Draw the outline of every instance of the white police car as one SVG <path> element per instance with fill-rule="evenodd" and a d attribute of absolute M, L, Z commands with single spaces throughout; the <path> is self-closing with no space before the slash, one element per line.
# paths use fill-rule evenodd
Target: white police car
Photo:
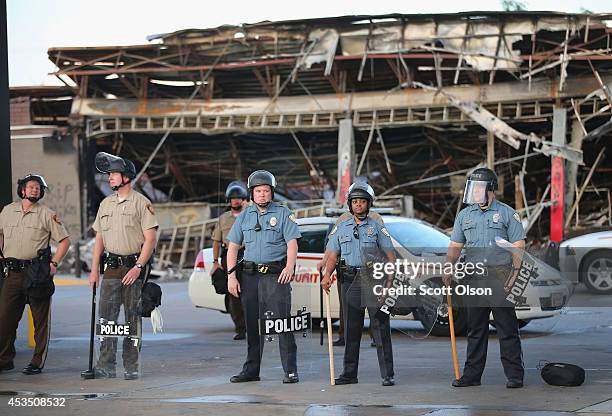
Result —
<path fill-rule="evenodd" d="M 327 236 L 336 221 L 335 217 L 311 217 L 297 220 L 302 236 L 298 241 L 298 254 L 295 278 L 292 284 L 292 309 L 304 306 L 313 313 L 313 319 L 320 318 L 317 312 L 321 310 L 319 286 L 320 278 L 316 265 L 323 257 Z M 434 261 L 444 262 L 449 241 L 449 237 L 429 223 L 416 219 L 394 216 L 384 216 L 385 225 L 402 257 L 416 261 L 425 257 Z M 527 304 L 536 306 L 519 306 L 515 309 L 522 328 L 531 320 L 556 316 L 567 302 L 570 294 L 569 287 L 558 271 L 543 264 L 540 276 L 535 280 L 531 280 L 523 295 L 528 299 Z M 216 294 L 211 282 L 210 272 L 212 264 L 212 247 L 200 251 L 189 281 L 189 296 L 194 306 L 204 308 L 225 311 L 224 296 Z M 393 315 L 393 319 L 419 319 L 426 328 L 431 328 L 431 335 L 449 335 L 447 317 L 439 314 L 435 320 L 415 311 L 404 311 L 402 315 Z M 459 308 L 454 310 L 456 333 L 461 334 L 466 332 L 465 313 Z M 331 312 L 333 319 L 339 319 L 339 304 L 336 289 L 338 285 L 332 285 Z M 427 247 L 427 253 L 415 251 L 417 247 Z"/>
<path fill-rule="evenodd" d="M 565 278 L 576 284 L 583 282 L 590 292 L 600 294 L 608 294 L 612 293 L 612 230 L 607 230 L 583 235 L 566 240 L 560 244 L 559 253 L 559 267 Z"/>

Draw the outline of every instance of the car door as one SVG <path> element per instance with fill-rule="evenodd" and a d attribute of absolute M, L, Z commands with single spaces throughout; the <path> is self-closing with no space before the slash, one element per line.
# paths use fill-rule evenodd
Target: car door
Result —
<path fill-rule="evenodd" d="M 319 223 L 315 224 L 303 224 L 299 226 L 302 236 L 298 241 L 298 255 L 295 278 L 292 284 L 292 305 L 302 305 L 306 299 L 310 305 L 309 310 L 313 312 L 313 318 L 320 318 L 321 309 L 320 292 L 320 278 L 317 264 L 323 257 L 327 241 L 327 237 L 333 225 L 329 223 Z M 332 296 L 332 316 L 336 318 L 339 314 L 339 305 L 337 301 L 337 296 Z"/>

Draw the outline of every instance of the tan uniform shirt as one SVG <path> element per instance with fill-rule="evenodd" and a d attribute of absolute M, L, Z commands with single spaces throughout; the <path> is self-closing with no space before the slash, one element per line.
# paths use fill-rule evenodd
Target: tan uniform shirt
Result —
<path fill-rule="evenodd" d="M 59 242 L 68 237 L 69 234 L 59 218 L 52 210 L 45 206 L 35 202 L 28 212 L 23 213 L 21 201 L 6 205 L 0 214 L 0 232 L 3 236 L 3 253 L 5 257 L 11 257 L 23 260 L 28 260 L 37 257 L 37 250 L 46 248 L 49 243 L 49 236 L 54 242 Z"/>
<path fill-rule="evenodd" d="M 232 227 L 235 222 L 236 218 L 232 213 L 232 211 L 228 211 L 219 216 L 219 217 L 212 234 L 212 241 L 222 242 L 226 246 L 224 247 L 229 247 L 228 235 Z"/>
<path fill-rule="evenodd" d="M 123 256 L 133 254 L 139 254 L 144 242 L 144 231 L 159 226 L 150 200 L 141 194 L 132 190 L 124 201 L 120 201 L 117 193 L 108 196 L 101 203 L 92 228 L 97 232 L 101 233 L 105 249 L 111 253 Z"/>

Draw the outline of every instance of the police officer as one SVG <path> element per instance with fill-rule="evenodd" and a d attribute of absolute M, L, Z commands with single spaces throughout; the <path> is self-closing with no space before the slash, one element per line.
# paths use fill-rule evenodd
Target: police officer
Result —
<path fill-rule="evenodd" d="M 35 350 L 29 365 L 24 368 L 22 372 L 29 375 L 39 374 L 44 366 L 47 354 L 50 328 L 50 312 L 51 298 L 28 297 L 24 289 L 24 280 L 26 276 L 26 270 L 32 262 L 41 261 L 49 262 L 51 275 L 56 274 L 58 263 L 62 260 L 70 245 L 69 234 L 59 218 L 54 212 L 39 202 L 44 196 L 47 185 L 43 177 L 35 174 L 30 174 L 18 181 L 17 194 L 21 200 L 5 206 L 0 215 L 0 244 L 2 255 L 0 266 L 7 271 L 0 297 L 0 371 L 6 371 L 14 368 L 13 360 L 16 354 L 14 343 L 16 336 L 16 331 L 26 303 L 30 305 L 34 323 Z M 49 247 L 50 239 L 58 243 L 57 250 L 52 257 L 40 258 L 39 251 Z"/>
<path fill-rule="evenodd" d="M 462 377 L 451 384 L 455 387 L 479 386 L 486 361 L 489 327 L 489 316 L 492 312 L 499 338 L 502 365 L 508 380 L 506 386 L 510 388 L 519 388 L 523 386 L 524 369 L 523 365 L 518 323 L 514 306 L 505 300 L 503 284 L 510 275 L 513 263 L 518 269 L 521 260 L 519 255 L 510 254 L 496 245 L 495 238 L 500 237 L 510 242 L 519 251 L 525 247 L 525 233 L 518 215 L 514 209 L 494 198 L 498 183 L 496 173 L 489 169 L 479 168 L 472 172 L 466 183 L 463 202 L 469 205 L 458 214 L 455 221 L 446 260 L 454 264 L 459 258 L 462 248 L 465 247 L 465 263 L 483 263 L 484 276 L 466 276 L 465 284 L 477 284 L 484 282 L 493 292 L 493 296 L 466 300 L 468 328 L 467 341 L 467 355 Z M 445 284 L 450 285 L 451 275 L 444 276 Z"/>
<path fill-rule="evenodd" d="M 227 251 L 229 244 L 228 235 L 234 223 L 236 218 L 242 211 L 245 205 L 248 195 L 246 187 L 243 182 L 235 181 L 230 183 L 226 189 L 225 195 L 226 199 L 230 206 L 230 210 L 224 213 L 219 217 L 212 234 L 213 246 L 213 266 L 210 275 L 214 275 L 217 270 L 227 270 Z M 240 298 L 227 293 L 225 296 L 225 303 L 226 309 L 230 314 L 235 326 L 235 333 L 234 340 L 244 340 L 246 330 L 245 326 L 244 315 Z M 241 279 L 241 270 L 237 270 L 237 277 L 240 282 Z M 221 259 L 221 264 L 219 264 L 219 256 Z"/>
<path fill-rule="evenodd" d="M 151 202 L 141 194 L 133 190 L 131 182 L 136 176 L 135 165 L 129 160 L 101 152 L 96 155 L 95 165 L 99 172 L 108 174 L 109 183 L 114 193 L 105 198 L 100 204 L 93 227 L 96 233 L 93 257 L 89 283 L 99 285 L 100 275 L 100 263 L 103 252 L 107 251 L 104 262 L 106 267 L 102 281 L 99 308 L 99 317 L 108 321 L 117 321 L 122 303 L 124 308 L 125 321 L 140 331 L 142 318 L 139 307 L 146 266 L 150 260 L 156 244 L 156 231 L 158 224 Z M 105 337 L 101 344 L 99 357 L 95 367 L 96 378 L 115 378 L 117 338 Z M 130 337 L 125 337 L 123 343 L 124 379 L 129 380 L 138 378 L 140 342 L 136 347 Z"/>
<path fill-rule="evenodd" d="M 244 244 L 242 283 L 237 280 L 236 272 L 230 273 L 228 281 L 228 290 L 234 296 L 241 297 L 246 320 L 248 350 L 246 361 L 241 372 L 229 380 L 234 383 L 260 380 L 259 375 L 264 339 L 259 330 L 260 306 L 259 298 L 265 299 L 265 307 L 273 312 L 275 316 L 286 317 L 290 316 L 291 298 L 290 282 L 293 278 L 297 255 L 297 239 L 301 237 L 296 221 L 288 208 L 272 201 L 276 184 L 274 176 L 269 171 L 257 170 L 249 176 L 247 184 L 253 204 L 244 210 L 237 218 L 229 234 L 228 268 L 232 269 L 237 261 L 237 256 L 240 246 Z M 279 334 L 280 355 L 284 373 L 283 383 L 295 383 L 299 381 L 296 359 L 297 348 L 293 333 Z"/>
<path fill-rule="evenodd" d="M 340 269 L 343 281 L 341 286 L 345 327 L 345 340 L 344 371 L 334 382 L 338 385 L 357 383 L 360 342 L 364 323 L 365 309 L 367 307 L 376 347 L 383 386 L 394 386 L 393 357 L 391 339 L 389 315 L 381 311 L 377 303 L 367 301 L 367 305 L 362 305 L 362 299 L 372 299 L 371 288 L 363 278 L 370 273 L 367 259 L 362 258 L 372 251 L 384 254 L 387 260 L 394 262 L 395 257 L 389 233 L 382 224 L 369 218 L 369 211 L 373 203 L 374 197 L 373 189 L 367 184 L 357 183 L 352 186 L 347 198 L 350 212 L 352 216 L 339 224 L 331 231 L 326 249 L 328 260 L 321 284 L 327 292 L 331 285 L 330 274 L 340 256 L 341 260 Z"/>
<path fill-rule="evenodd" d="M 345 323 L 342 304 L 342 291 L 341 287 L 342 283 L 341 279 L 337 278 L 336 280 L 338 289 L 338 298 L 340 307 L 339 326 L 338 330 L 339 338 L 333 342 L 333 346 L 345 346 L 344 329 Z M 376 211 L 369 211 L 368 217 L 384 226 L 384 220 Z M 329 256 L 330 251 L 326 251 L 321 261 L 320 260 L 317 264 L 318 271 L 322 269 L 326 266 Z M 339 216 L 335 223 L 336 226 L 348 219 L 353 215 L 349 212 L 345 212 Z M 372 334 L 372 329 L 370 326 L 368 330 L 371 340 L 371 347 L 376 347 L 376 343 Z M 355 184 L 354 182 L 349 188 L 349 192 Z M 337 272 L 335 276 L 339 276 Z"/>

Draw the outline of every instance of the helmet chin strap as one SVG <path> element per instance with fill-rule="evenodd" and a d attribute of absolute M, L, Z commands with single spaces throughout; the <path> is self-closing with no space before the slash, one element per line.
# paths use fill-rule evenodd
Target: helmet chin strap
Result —
<path fill-rule="evenodd" d="M 32 196 L 28 197 L 29 196 L 25 196 L 25 191 L 26 190 L 22 191 L 22 195 L 21 199 L 26 199 L 32 203 L 36 203 L 37 202 L 41 199 L 41 196 L 36 197 Z"/>
<path fill-rule="evenodd" d="M 261 208 L 267 208 L 271 201 L 267 201 L 266 203 L 256 203 L 257 206 Z"/>
<path fill-rule="evenodd" d="M 118 191 L 121 187 L 125 186 L 130 183 L 131 183 L 131 180 L 128 180 L 128 182 L 124 183 L 122 178 L 122 181 L 120 185 L 116 186 L 112 186 L 111 189 L 114 191 Z"/>

